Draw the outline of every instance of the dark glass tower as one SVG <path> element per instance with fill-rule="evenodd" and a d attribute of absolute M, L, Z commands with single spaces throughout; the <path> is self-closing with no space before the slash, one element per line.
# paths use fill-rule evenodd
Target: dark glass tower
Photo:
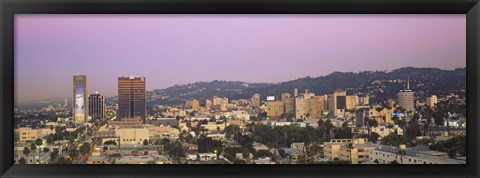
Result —
<path fill-rule="evenodd" d="M 145 77 L 128 76 L 118 77 L 118 109 L 117 118 L 121 119 L 125 118 L 129 118 L 140 117 L 145 123 L 146 113 L 146 82 Z"/>
<path fill-rule="evenodd" d="M 89 110 L 89 116 L 91 116 L 93 120 L 104 120 L 105 116 L 105 108 L 104 97 L 102 96 L 97 92 L 94 94 L 89 95 L 88 102 L 89 100 L 89 107 L 88 112 Z"/>

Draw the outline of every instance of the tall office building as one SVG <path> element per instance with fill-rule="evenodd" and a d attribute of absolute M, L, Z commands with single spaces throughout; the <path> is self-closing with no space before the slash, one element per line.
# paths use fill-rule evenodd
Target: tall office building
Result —
<path fill-rule="evenodd" d="M 398 105 L 403 108 L 407 110 L 408 111 L 414 111 L 414 93 L 409 87 L 409 78 L 407 84 L 407 88 L 406 90 L 402 90 L 397 94 L 398 100 Z"/>
<path fill-rule="evenodd" d="M 192 109 L 196 111 L 197 110 L 199 110 L 200 106 L 200 102 L 198 100 L 194 99 L 195 100 L 190 100 L 186 101 L 186 105 L 185 103 L 186 108 Z"/>
<path fill-rule="evenodd" d="M 346 107 L 346 91 L 338 90 L 337 90 L 330 94 L 328 96 L 328 109 L 330 113 L 334 116 L 336 116 L 340 114 L 339 109 L 345 109 Z"/>
<path fill-rule="evenodd" d="M 357 101 L 357 96 L 353 95 L 348 95 L 350 96 L 346 96 L 346 109 L 350 110 L 351 109 L 355 109 L 355 108 Z"/>
<path fill-rule="evenodd" d="M 310 107 L 309 105 L 310 112 L 309 112 L 311 117 L 314 118 L 321 118 L 323 110 L 325 110 L 325 105 L 324 100 L 325 102 L 325 97 L 323 96 L 312 96 L 314 97 L 310 98 Z"/>
<path fill-rule="evenodd" d="M 281 95 L 281 99 L 283 103 L 284 107 L 284 113 L 289 114 L 293 114 L 295 109 L 295 99 L 291 97 L 291 94 L 289 93 L 284 93 Z"/>
<path fill-rule="evenodd" d="M 93 120 L 100 120 L 100 121 L 104 120 L 105 116 L 105 106 L 104 97 L 102 96 L 97 92 L 94 93 L 96 94 L 93 94 L 89 95 L 88 102 L 89 100 L 89 107 L 88 112 L 89 110 L 89 116 L 91 116 Z"/>
<path fill-rule="evenodd" d="M 267 104 L 267 116 L 270 117 L 278 117 L 282 115 L 283 113 L 283 102 L 281 101 L 268 101 Z"/>
<path fill-rule="evenodd" d="M 87 79 L 86 75 L 76 75 L 74 76 L 73 77 L 73 85 L 72 110 L 74 121 L 75 126 L 81 126 L 86 124 L 88 116 L 88 105 L 87 84 Z"/>
<path fill-rule="evenodd" d="M 212 103 L 212 101 L 208 99 L 205 101 L 205 108 L 210 109 L 211 109 Z"/>
<path fill-rule="evenodd" d="M 256 93 L 253 95 L 252 94 L 251 101 L 251 105 L 254 107 L 259 107 L 260 105 L 260 94 Z"/>
<path fill-rule="evenodd" d="M 305 98 L 304 96 L 300 96 L 295 98 L 295 118 L 298 119 L 306 119 L 308 114 L 310 110 L 309 105 L 309 98 Z"/>
<path fill-rule="evenodd" d="M 118 109 L 117 118 L 121 119 L 126 118 L 131 118 L 140 117 L 145 123 L 146 113 L 146 81 L 145 77 L 128 76 L 118 77 Z"/>

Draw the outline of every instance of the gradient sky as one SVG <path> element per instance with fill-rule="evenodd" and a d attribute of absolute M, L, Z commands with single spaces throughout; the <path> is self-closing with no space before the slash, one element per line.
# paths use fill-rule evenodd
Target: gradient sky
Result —
<path fill-rule="evenodd" d="M 15 97 L 17 102 L 41 99 L 52 97 L 71 97 L 72 87 L 72 76 L 78 74 L 86 74 L 88 78 L 88 89 L 90 94 L 96 91 L 108 96 L 117 95 L 117 77 L 125 75 L 146 76 L 148 90 L 164 88 L 177 84 L 185 84 L 200 81 L 225 80 L 236 80 L 250 82 L 278 82 L 291 80 L 306 76 L 323 76 L 335 71 L 389 70 L 406 66 L 451 69 L 466 66 L 466 19 L 464 14 L 452 15 L 45 15 L 31 15 L 24 14 L 15 16 Z"/>

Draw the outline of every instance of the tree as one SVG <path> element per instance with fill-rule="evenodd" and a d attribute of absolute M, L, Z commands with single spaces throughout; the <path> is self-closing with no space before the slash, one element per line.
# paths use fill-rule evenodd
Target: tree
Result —
<path fill-rule="evenodd" d="M 31 152 L 29 148 L 28 147 L 24 147 L 23 152 L 23 154 L 27 156 L 28 158 L 28 156 Z"/>
<path fill-rule="evenodd" d="M 49 148 L 45 147 L 44 149 L 43 147 L 43 152 L 45 152 L 45 153 L 50 151 Z"/>
<path fill-rule="evenodd" d="M 373 143 L 377 143 L 378 139 L 380 136 L 378 133 L 374 132 L 372 132 L 369 137 L 369 140 L 373 142 Z"/>
<path fill-rule="evenodd" d="M 353 158 L 352 157 L 351 150 L 353 149 L 353 145 L 354 144 L 350 143 L 346 145 L 348 150 L 350 160 L 349 160 L 352 165 L 353 162 Z"/>
<path fill-rule="evenodd" d="M 408 154 L 406 152 L 404 149 L 400 149 L 397 153 L 398 156 L 399 154 L 400 158 L 400 164 L 403 164 L 403 157 Z M 394 161 L 396 161 L 395 159 Z M 398 165 L 398 162 L 397 163 Z"/>
<path fill-rule="evenodd" d="M 384 145 L 399 146 L 401 144 L 407 144 L 408 142 L 408 138 L 402 135 L 397 135 L 397 134 L 393 132 L 383 138 L 381 141 L 382 144 Z"/>
<path fill-rule="evenodd" d="M 233 162 L 235 164 L 245 164 L 247 163 L 243 160 L 239 159 L 234 159 Z"/>
<path fill-rule="evenodd" d="M 25 157 L 24 159 L 23 157 L 19 159 L 18 162 L 20 164 L 26 164 L 26 162 Z"/>
<path fill-rule="evenodd" d="M 390 164 L 399 164 L 398 161 L 394 160 L 389 163 Z"/>
<path fill-rule="evenodd" d="M 81 145 L 83 146 L 81 146 L 79 151 L 81 155 L 84 155 L 89 152 L 91 148 L 90 143 L 86 142 L 83 144 Z"/>
<path fill-rule="evenodd" d="M 104 151 L 108 150 L 108 148 L 109 147 L 105 146 L 103 148 Z"/>
<path fill-rule="evenodd" d="M 267 150 L 260 150 L 254 155 L 258 158 L 263 157 L 267 157 L 271 156 L 270 152 Z"/>
<path fill-rule="evenodd" d="M 143 145 L 148 145 L 149 143 L 147 139 L 146 139 L 143 141 Z"/>
<path fill-rule="evenodd" d="M 62 156 L 63 157 L 60 157 L 56 163 L 57 164 L 72 164 L 72 163 L 71 159 L 68 159 Z"/>
<path fill-rule="evenodd" d="M 55 161 L 58 155 L 59 155 L 59 151 L 58 148 L 54 148 L 50 156 L 51 161 Z"/>
<path fill-rule="evenodd" d="M 70 149 L 68 155 L 69 153 L 70 158 L 74 159 L 75 157 L 76 159 L 79 154 L 79 151 L 77 149 L 73 148 Z"/>
<path fill-rule="evenodd" d="M 374 119 L 368 119 L 367 123 L 368 121 L 368 126 L 371 127 L 378 127 L 378 122 Z"/>
<path fill-rule="evenodd" d="M 412 119 L 411 124 L 409 124 L 406 130 L 406 136 L 410 139 L 415 139 L 417 135 L 418 136 L 420 132 L 419 125 L 417 121 L 413 121 Z"/>
<path fill-rule="evenodd" d="M 36 164 L 35 155 L 35 153 L 37 149 L 37 147 L 35 143 L 31 143 L 30 147 L 30 151 L 31 149 L 34 153 L 33 157 L 34 155 L 34 164 Z"/>

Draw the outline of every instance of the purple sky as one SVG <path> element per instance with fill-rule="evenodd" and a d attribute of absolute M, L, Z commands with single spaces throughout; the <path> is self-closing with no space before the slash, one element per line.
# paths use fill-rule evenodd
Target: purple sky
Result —
<path fill-rule="evenodd" d="M 117 77 L 125 75 L 146 76 L 148 90 L 201 81 L 224 80 L 237 80 L 249 82 L 278 82 L 291 80 L 306 76 L 322 76 L 336 71 L 389 70 L 406 66 L 451 69 L 466 66 L 466 20 L 465 15 L 457 15 L 15 15 L 15 71 L 15 97 L 17 102 L 55 97 L 71 97 L 72 88 L 72 76 L 76 74 L 87 74 L 90 94 L 96 91 L 108 96 L 117 95 Z"/>

